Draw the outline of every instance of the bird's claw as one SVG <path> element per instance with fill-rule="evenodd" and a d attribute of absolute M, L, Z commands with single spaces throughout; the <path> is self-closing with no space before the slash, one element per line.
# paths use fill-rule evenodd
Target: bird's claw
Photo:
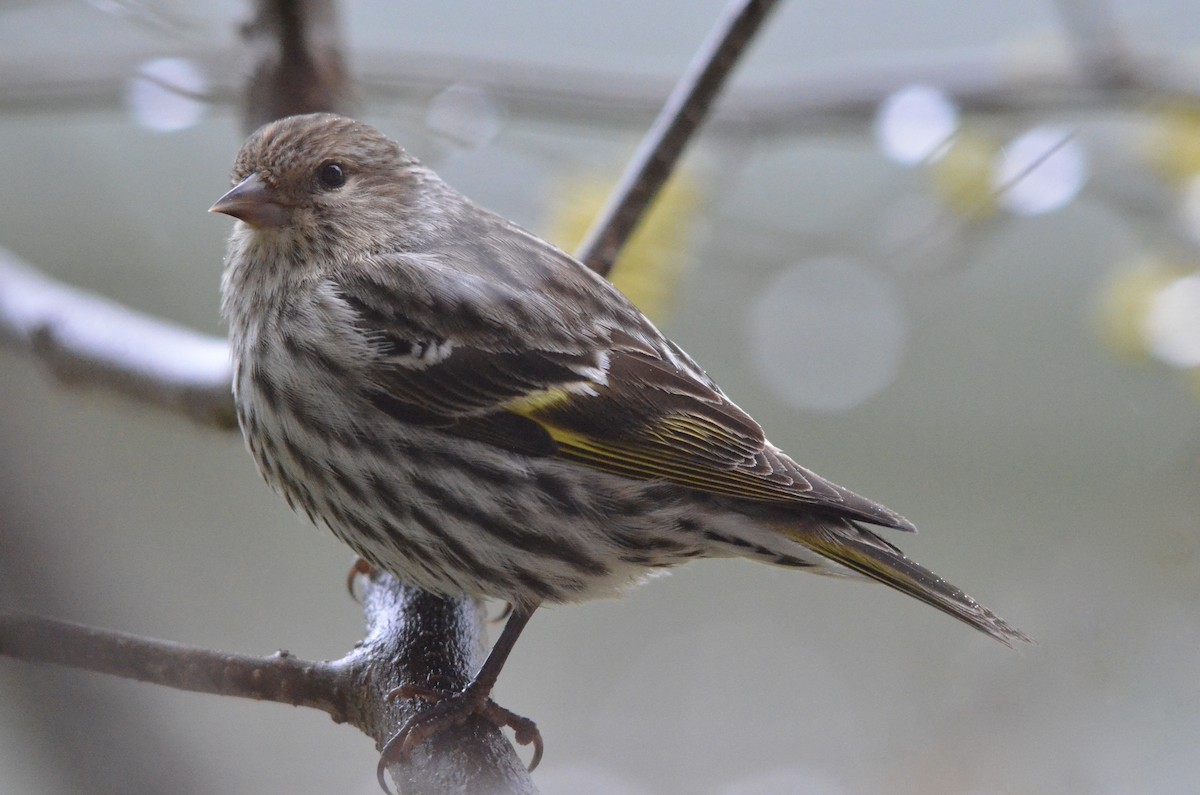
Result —
<path fill-rule="evenodd" d="M 497 624 L 506 620 L 512 613 L 514 609 L 512 602 L 505 602 L 503 608 L 499 614 L 492 618 L 488 619 L 488 623 Z"/>
<path fill-rule="evenodd" d="M 368 576 L 372 575 L 376 572 L 376 568 L 363 558 L 357 558 L 347 574 L 346 585 L 351 598 L 357 600 L 354 587 L 356 579 L 360 576 Z"/>
<path fill-rule="evenodd" d="M 408 759 L 416 746 L 448 729 L 459 726 L 474 715 L 480 716 L 500 729 L 507 727 L 511 728 L 519 745 L 533 745 L 533 756 L 527 770 L 532 771 L 540 764 L 544 748 L 542 737 L 534 721 L 516 714 L 502 707 L 485 694 L 478 694 L 469 686 L 460 692 L 451 692 L 413 685 L 404 685 L 389 692 L 386 697 L 389 702 L 402 698 L 418 698 L 433 702 L 433 706 L 412 716 L 384 745 L 377 768 L 377 779 L 385 792 L 390 792 L 385 779 L 387 765 Z"/>

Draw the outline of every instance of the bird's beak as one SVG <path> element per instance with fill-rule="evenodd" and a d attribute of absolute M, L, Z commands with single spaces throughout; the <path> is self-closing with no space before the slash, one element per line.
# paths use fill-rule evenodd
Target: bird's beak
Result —
<path fill-rule="evenodd" d="M 223 213 L 238 219 L 251 226 L 258 228 L 283 226 L 288 220 L 287 207 L 280 202 L 277 192 L 267 181 L 256 172 L 252 174 L 226 193 L 209 208 L 209 212 Z"/>

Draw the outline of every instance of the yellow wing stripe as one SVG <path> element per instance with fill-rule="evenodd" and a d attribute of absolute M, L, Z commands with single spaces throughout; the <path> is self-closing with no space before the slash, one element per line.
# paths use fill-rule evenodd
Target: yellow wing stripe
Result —
<path fill-rule="evenodd" d="M 555 388 L 542 391 L 528 393 L 512 400 L 505 405 L 506 409 L 521 416 L 544 424 L 534 415 L 541 411 L 553 408 L 578 396 L 565 389 Z"/>
<path fill-rule="evenodd" d="M 766 482 L 752 474 L 735 471 L 709 473 L 645 448 L 612 446 L 544 422 L 542 425 L 558 445 L 563 455 L 584 461 L 605 471 L 640 479 L 662 478 L 686 486 L 718 494 L 755 500 L 790 501 L 801 499 L 795 486 L 787 487 Z"/>
<path fill-rule="evenodd" d="M 505 409 L 539 424 L 557 444 L 561 455 L 611 473 L 638 479 L 660 478 L 706 492 L 751 500 L 792 502 L 804 499 L 804 484 L 771 482 L 758 473 L 738 470 L 731 464 L 729 469 L 721 469 L 715 461 L 710 469 L 681 458 L 681 454 L 693 454 L 700 457 L 711 456 L 715 437 L 744 456 L 744 464 L 752 464 L 754 459 L 747 448 L 718 425 L 696 418 L 673 418 L 646 434 L 649 444 L 620 445 L 608 443 L 557 425 L 539 415 L 579 396 L 565 389 L 558 388 L 522 396 L 509 402 Z"/>

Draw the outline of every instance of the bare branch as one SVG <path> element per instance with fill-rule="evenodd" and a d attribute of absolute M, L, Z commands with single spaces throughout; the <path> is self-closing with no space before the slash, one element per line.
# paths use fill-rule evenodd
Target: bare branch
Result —
<path fill-rule="evenodd" d="M 351 653 L 336 661 L 306 661 L 282 651 L 266 658 L 220 652 L 106 630 L 21 612 L 0 611 L 0 656 L 34 663 L 53 664 L 195 692 L 268 701 L 317 709 L 372 736 L 378 748 L 426 703 L 412 700 L 388 701 L 387 694 L 402 683 L 413 683 L 440 689 L 458 690 L 468 681 L 480 655 L 485 622 L 482 606 L 471 600 L 435 597 L 404 585 L 385 573 L 375 573 L 361 579 L 368 629 L 366 637 Z M 534 795 L 537 791 L 514 749 L 500 731 L 482 719 L 474 719 L 437 736 L 415 750 L 411 759 L 388 768 L 403 791 L 468 795 Z"/>
<path fill-rule="evenodd" d="M 332 715 L 338 723 L 348 720 L 345 698 L 336 698 L 347 682 L 342 665 L 304 662 L 283 651 L 265 658 L 225 653 L 91 627 L 38 615 L 0 610 L 0 655 L 30 662 L 55 664 L 195 692 L 272 701 L 319 709 Z"/>
<path fill-rule="evenodd" d="M 332 0 L 264 0 L 258 3 L 255 19 L 243 29 L 244 39 L 254 55 L 255 70 L 250 80 L 244 103 L 243 122 L 248 132 L 267 122 L 290 115 L 322 111 L 349 114 L 351 102 L 350 80 L 340 51 L 341 45 L 336 10 Z"/>
<path fill-rule="evenodd" d="M 709 112 L 717 95 L 739 58 L 776 4 L 776 0 L 733 0 L 675 88 L 626 169 L 612 195 L 577 252 L 578 258 L 601 275 L 607 275 L 615 263 L 617 256 L 646 210 L 669 176 L 689 140 Z"/>
<path fill-rule="evenodd" d="M 1127 48 L 1111 9 L 1105 0 L 1057 0 L 1054 4 L 1065 29 L 1079 69 L 1081 78 L 1087 84 L 1097 87 L 1126 87 L 1134 83 L 1127 57 Z"/>
<path fill-rule="evenodd" d="M 29 351 L 65 384 L 103 388 L 135 401 L 181 413 L 202 424 L 231 430 L 236 424 L 230 388 L 231 377 L 227 342 L 135 311 L 104 298 L 62 284 L 44 276 L 0 248 L 0 342 Z"/>

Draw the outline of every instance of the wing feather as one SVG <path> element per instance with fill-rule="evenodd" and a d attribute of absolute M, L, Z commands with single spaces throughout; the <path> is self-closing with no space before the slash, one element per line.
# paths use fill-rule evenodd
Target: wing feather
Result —
<path fill-rule="evenodd" d="M 521 305 L 546 299 L 486 284 L 439 289 L 423 284 L 425 300 L 405 304 L 406 316 L 382 299 L 392 289 L 358 276 L 337 285 L 356 317 L 361 335 L 378 342 L 371 369 L 369 401 L 398 420 L 442 428 L 448 433 L 502 447 L 521 454 L 553 457 L 634 479 L 659 479 L 727 498 L 818 508 L 873 523 L 908 530 L 913 527 L 899 516 L 800 467 L 767 441 L 760 426 L 722 393 L 714 383 L 631 306 L 619 317 L 580 314 L 574 329 L 555 328 L 555 333 L 542 340 L 511 319 L 549 314 L 544 307 Z M 440 277 L 436 267 L 421 275 L 426 281 Z M 618 308 L 627 307 L 617 292 Z M 469 291 L 469 300 L 453 299 Z"/>

